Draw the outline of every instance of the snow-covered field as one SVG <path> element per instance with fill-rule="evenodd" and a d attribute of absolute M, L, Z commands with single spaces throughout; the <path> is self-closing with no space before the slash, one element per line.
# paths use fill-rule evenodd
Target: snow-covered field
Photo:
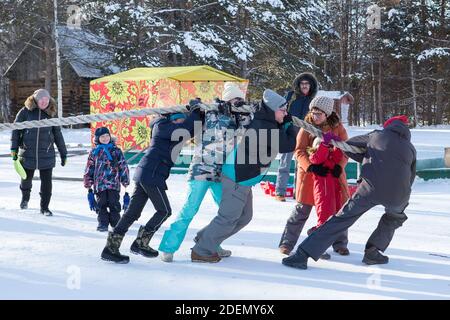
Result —
<path fill-rule="evenodd" d="M 224 242 L 224 247 L 233 250 L 233 256 L 217 264 L 195 264 L 190 262 L 190 251 L 196 231 L 209 222 L 217 211 L 209 194 L 189 230 L 185 241 L 172 264 L 132 255 L 129 265 L 116 265 L 100 260 L 99 255 L 105 244 L 106 234 L 96 231 L 96 215 L 87 209 L 86 191 L 81 183 L 55 180 L 51 207 L 54 217 L 44 217 L 39 214 L 39 181 L 35 181 L 29 210 L 17 210 L 20 200 L 19 181 L 9 157 L 0 157 L 0 299 L 189 299 L 450 299 L 450 180 L 425 181 L 416 179 L 410 204 L 406 212 L 410 218 L 397 233 L 387 253 L 391 260 L 389 264 L 377 267 L 368 267 L 361 263 L 365 242 L 384 211 L 379 206 L 365 214 L 349 231 L 351 256 L 343 257 L 333 254 L 330 261 L 310 262 L 309 269 L 305 271 L 288 268 L 281 264 L 282 257 L 277 248 L 279 239 L 294 202 L 279 203 L 264 195 L 258 186 L 254 188 L 254 220 L 239 233 Z M 413 142 L 417 146 L 419 158 L 442 157 L 444 146 L 450 147 L 450 127 L 412 130 Z M 169 196 L 174 214 L 178 212 L 184 202 L 185 175 L 172 175 L 169 180 Z M 86 159 L 85 155 L 70 157 L 67 167 L 56 166 L 54 176 L 81 177 Z M 131 229 L 122 246 L 122 253 L 129 254 L 129 247 L 136 235 L 139 224 L 145 223 L 154 212 L 149 202 L 140 220 Z M 70 145 L 89 144 L 89 130 L 64 130 L 66 141 Z M 0 154 L 9 153 L 9 133 L 0 131 Z M 157 249 L 163 232 L 170 223 L 170 218 L 152 240 L 151 245 Z M 350 136 L 369 132 L 370 128 L 349 128 Z M 314 212 L 305 229 L 315 224 Z"/>

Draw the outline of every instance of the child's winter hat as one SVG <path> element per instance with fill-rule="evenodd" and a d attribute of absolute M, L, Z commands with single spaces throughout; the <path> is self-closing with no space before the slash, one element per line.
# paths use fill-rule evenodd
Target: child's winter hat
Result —
<path fill-rule="evenodd" d="M 239 87 L 237 83 L 231 82 L 227 82 L 224 84 L 224 88 L 222 94 L 222 100 L 225 101 L 229 101 L 236 98 L 245 99 L 245 95 L 244 94 Z"/>
<path fill-rule="evenodd" d="M 265 105 L 275 112 L 276 111 L 286 105 L 287 102 L 286 99 L 270 89 L 266 89 L 263 93 L 263 101 Z"/>
<path fill-rule="evenodd" d="M 314 107 L 315 108 L 319 109 L 325 113 L 328 118 L 331 115 L 334 110 L 334 100 L 331 98 L 323 96 L 316 96 L 316 97 L 312 99 L 310 103 L 309 108 L 311 111 Z"/>
<path fill-rule="evenodd" d="M 97 144 L 99 144 L 99 137 L 103 135 L 104 134 L 109 134 L 111 136 L 109 129 L 106 127 L 101 127 L 97 128 L 94 134 L 95 136 L 94 142 Z"/>
<path fill-rule="evenodd" d="M 383 126 L 385 128 L 389 125 L 394 121 L 398 120 L 402 122 L 406 125 L 409 125 L 409 121 L 407 116 L 403 115 L 398 115 L 400 116 L 396 116 L 389 118 L 391 119 L 386 120 L 386 121 Z"/>
<path fill-rule="evenodd" d="M 313 142 L 312 144 L 312 148 L 315 149 L 317 149 L 322 141 L 323 141 L 320 137 L 316 137 Z"/>

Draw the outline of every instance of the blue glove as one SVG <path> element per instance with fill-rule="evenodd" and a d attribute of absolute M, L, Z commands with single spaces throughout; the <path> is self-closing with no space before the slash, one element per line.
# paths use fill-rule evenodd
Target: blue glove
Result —
<path fill-rule="evenodd" d="M 88 191 L 88 195 L 87 197 L 89 202 L 89 206 L 91 211 L 96 211 L 97 209 L 97 202 L 96 204 L 95 196 L 92 189 L 90 187 Z"/>
<path fill-rule="evenodd" d="M 129 192 L 125 192 L 124 196 L 123 197 L 123 210 L 126 211 L 129 205 L 130 201 L 130 197 L 128 193 Z"/>

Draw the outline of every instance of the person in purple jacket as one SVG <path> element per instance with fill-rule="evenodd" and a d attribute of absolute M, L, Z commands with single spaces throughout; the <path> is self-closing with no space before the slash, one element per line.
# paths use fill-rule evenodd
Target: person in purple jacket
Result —
<path fill-rule="evenodd" d="M 120 197 L 120 187 L 121 183 L 125 188 L 130 184 L 129 171 L 127 163 L 122 152 L 111 138 L 108 128 L 104 127 L 96 128 L 94 142 L 96 147 L 92 149 L 89 155 L 84 176 L 84 186 L 89 189 L 88 197 L 91 210 L 96 210 L 98 217 L 98 225 L 97 230 L 103 232 L 108 231 L 108 226 L 116 227 L 120 217 L 121 205 L 119 201 Z"/>

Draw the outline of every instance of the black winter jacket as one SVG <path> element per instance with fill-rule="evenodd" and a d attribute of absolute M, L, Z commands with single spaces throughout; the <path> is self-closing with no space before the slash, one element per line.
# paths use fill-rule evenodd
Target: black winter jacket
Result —
<path fill-rule="evenodd" d="M 400 206 L 408 203 L 411 191 L 411 187 L 414 181 L 416 173 L 416 151 L 411 142 L 411 134 L 409 129 L 403 122 L 396 120 L 382 130 L 376 130 L 366 135 L 357 136 L 347 140 L 348 144 L 360 147 L 363 147 L 367 149 L 365 154 L 355 154 L 346 152 L 347 155 L 356 161 L 362 163 L 361 176 L 373 189 L 374 201 L 385 206 Z"/>
<path fill-rule="evenodd" d="M 42 170 L 54 168 L 56 162 L 54 145 L 55 143 L 62 159 L 67 157 L 67 151 L 62 133 L 60 127 L 53 126 L 53 127 L 34 128 L 32 129 L 14 130 L 12 133 L 11 144 L 11 150 L 19 150 L 19 157 L 24 168 L 29 169 L 37 169 Z M 29 96 L 25 102 L 25 106 L 19 111 L 14 122 L 20 122 L 36 120 L 48 119 L 56 116 L 56 106 L 55 102 L 52 98 L 47 109 L 43 111 L 39 109 L 33 97 Z"/>

